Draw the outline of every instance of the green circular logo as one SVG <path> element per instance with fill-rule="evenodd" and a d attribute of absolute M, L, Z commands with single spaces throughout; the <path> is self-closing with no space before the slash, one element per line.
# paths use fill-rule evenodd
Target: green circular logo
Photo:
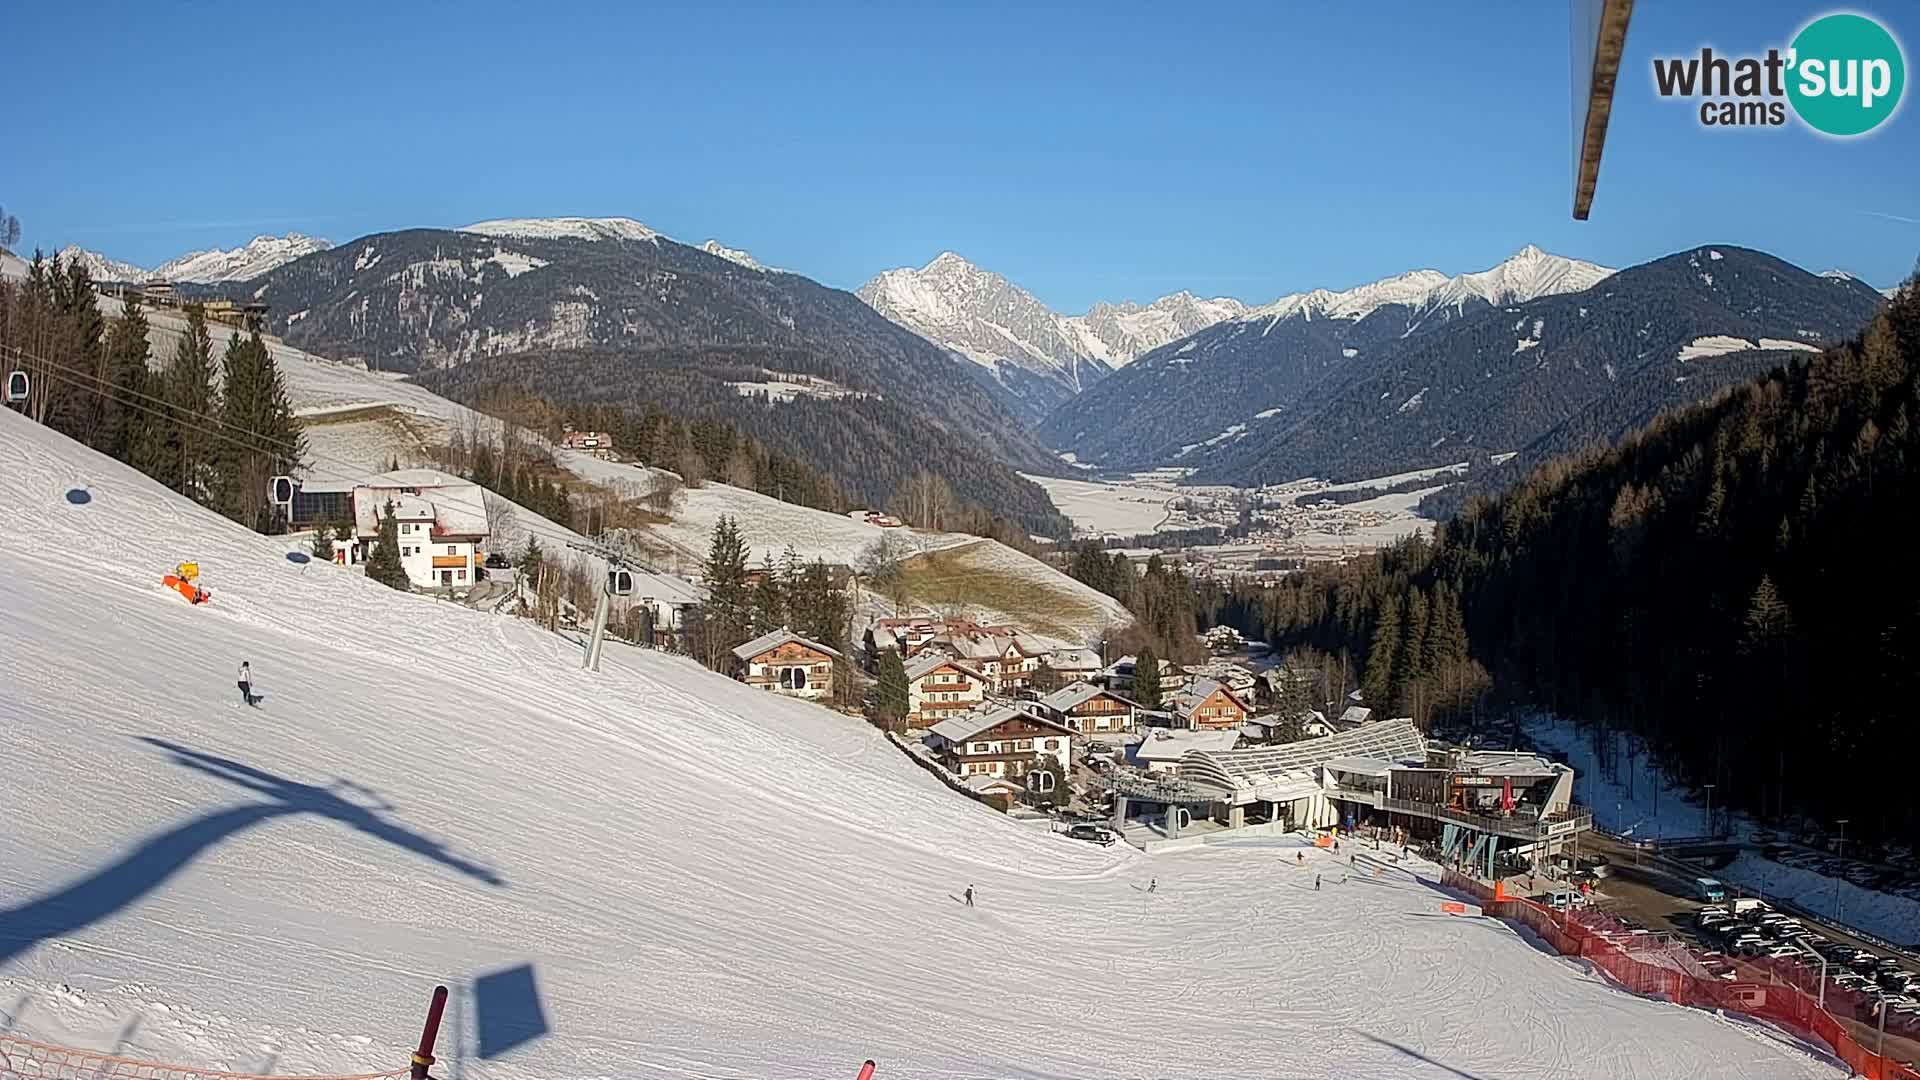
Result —
<path fill-rule="evenodd" d="M 1904 86 L 1904 58 L 1897 40 L 1877 21 L 1857 14 L 1842 13 L 1823 16 L 1807 25 L 1793 40 L 1787 91 L 1796 114 L 1813 129 L 1832 136 L 1849 137 L 1869 132 L 1891 117 L 1898 105 Z"/>

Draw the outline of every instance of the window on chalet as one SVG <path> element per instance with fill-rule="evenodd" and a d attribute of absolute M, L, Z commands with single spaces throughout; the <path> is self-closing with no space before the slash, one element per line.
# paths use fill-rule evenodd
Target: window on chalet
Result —
<path fill-rule="evenodd" d="M 1029 739 L 1024 739 L 1016 741 L 1016 751 L 1030 751 L 1033 746 L 1033 740 Z"/>

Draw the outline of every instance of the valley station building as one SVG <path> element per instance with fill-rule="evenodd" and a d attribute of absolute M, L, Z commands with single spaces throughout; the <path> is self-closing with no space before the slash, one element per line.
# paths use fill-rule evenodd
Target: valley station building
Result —
<path fill-rule="evenodd" d="M 1571 806 L 1575 773 L 1567 766 L 1527 752 L 1466 750 L 1428 742 L 1409 719 L 1394 719 L 1282 745 L 1227 750 L 1193 749 L 1182 755 L 1170 775 L 1114 777 L 1113 826 L 1131 841 L 1144 844 L 1191 834 L 1265 826 L 1265 831 L 1337 827 L 1353 829 L 1369 826 L 1404 829 L 1409 836 L 1437 841 L 1443 858 L 1492 869 L 1500 854 L 1553 850 L 1592 826 L 1591 812 Z"/>

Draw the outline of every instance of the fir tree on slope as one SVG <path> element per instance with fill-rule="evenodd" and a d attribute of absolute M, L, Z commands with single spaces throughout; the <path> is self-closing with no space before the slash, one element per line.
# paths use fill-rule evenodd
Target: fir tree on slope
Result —
<path fill-rule="evenodd" d="M 786 583 L 776 570 L 770 556 L 764 561 L 759 580 L 751 590 L 752 635 L 759 636 L 788 625 L 789 617 Z"/>
<path fill-rule="evenodd" d="M 397 590 L 411 591 L 411 583 L 401 559 L 398 537 L 398 528 L 394 504 L 389 499 L 380 518 L 376 545 L 367 562 L 366 576 Z"/>
<path fill-rule="evenodd" d="M 1151 647 L 1142 647 L 1136 656 L 1132 693 L 1133 700 L 1142 707 L 1149 709 L 1159 709 L 1162 704 L 1162 691 L 1158 657 Z"/>
<path fill-rule="evenodd" d="M 268 502 L 268 487 L 273 477 L 290 474 L 298 467 L 305 443 L 296 425 L 276 364 L 258 333 L 247 336 L 230 338 L 225 358 L 225 384 L 221 412 L 222 430 L 229 437 L 221 443 L 222 485 L 220 510 L 228 516 L 259 532 L 275 531 L 284 525 L 280 511 Z"/>
<path fill-rule="evenodd" d="M 715 525 L 704 571 L 709 597 L 703 610 L 704 660 L 710 668 L 720 669 L 733 649 L 749 640 L 752 623 L 752 600 L 747 583 L 747 549 L 733 517 L 723 515 Z"/>
<path fill-rule="evenodd" d="M 166 444 L 177 455 L 167 480 L 177 491 L 205 505 L 211 501 L 218 440 L 210 435 L 220 402 L 214 387 L 212 347 L 202 307 L 191 304 L 187 309 L 187 328 L 175 345 L 172 363 L 160 381 L 171 416 L 166 422 L 172 430 Z"/>
<path fill-rule="evenodd" d="M 873 717 L 876 723 L 889 730 L 899 730 L 907 715 L 910 705 L 908 682 L 902 658 L 897 650 L 888 648 L 880 650 L 877 664 L 875 689 L 872 700 Z"/>

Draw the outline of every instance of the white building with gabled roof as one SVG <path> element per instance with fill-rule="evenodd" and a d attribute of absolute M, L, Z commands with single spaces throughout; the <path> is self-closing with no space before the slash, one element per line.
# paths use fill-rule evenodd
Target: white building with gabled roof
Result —
<path fill-rule="evenodd" d="M 353 542 L 339 560 L 351 566 L 365 562 L 379 537 L 380 519 L 392 505 L 401 563 L 414 587 L 425 590 L 459 590 L 473 586 L 489 535 L 484 490 L 473 482 L 431 469 L 404 469 L 367 478 L 352 487 Z"/>
<path fill-rule="evenodd" d="M 944 719 L 980 706 L 994 687 L 993 681 L 971 664 L 937 651 L 928 651 L 905 662 L 909 704 L 908 726 L 914 728 L 930 727 Z"/>

